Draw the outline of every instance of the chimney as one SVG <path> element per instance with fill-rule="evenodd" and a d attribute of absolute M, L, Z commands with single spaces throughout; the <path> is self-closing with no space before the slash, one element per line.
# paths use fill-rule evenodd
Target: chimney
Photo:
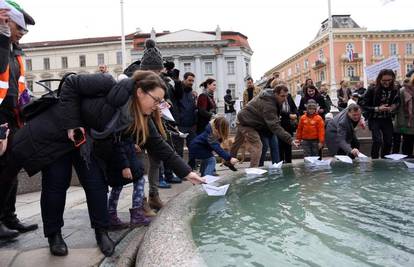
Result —
<path fill-rule="evenodd" d="M 221 40 L 221 30 L 219 26 L 220 25 L 217 25 L 216 32 L 216 40 Z"/>
<path fill-rule="evenodd" d="M 150 36 L 150 40 L 151 39 L 155 41 L 156 37 L 156 33 L 154 28 L 152 28 Z"/>

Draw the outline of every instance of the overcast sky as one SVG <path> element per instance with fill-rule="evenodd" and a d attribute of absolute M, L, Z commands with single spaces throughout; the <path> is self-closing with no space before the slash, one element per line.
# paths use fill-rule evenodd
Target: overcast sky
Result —
<path fill-rule="evenodd" d="M 211 0 L 178 0 L 172 1 L 160 0 L 150 1 L 124 0 L 125 34 L 132 33 L 139 27 L 144 32 L 149 32 L 153 26 L 158 33 L 164 30 L 174 31 L 185 29 L 189 29 L 201 31 L 214 31 L 218 24 L 223 31 L 229 30 L 241 32 L 249 38 L 249 42 L 254 52 L 252 59 L 252 72 L 255 79 L 259 79 L 265 72 L 271 68 L 308 45 L 315 36 L 320 26 L 321 22 L 327 18 L 328 14 L 327 0 Z M 30 32 L 24 37 L 21 42 L 45 41 L 117 35 L 121 35 L 120 10 L 120 0 L 72 0 L 68 1 L 54 0 L 16 0 L 36 21 L 36 25 L 29 28 Z M 366 27 L 370 30 L 414 29 L 414 22 L 412 13 L 414 9 L 414 0 L 332 0 L 332 14 L 349 14 L 362 27 Z"/>

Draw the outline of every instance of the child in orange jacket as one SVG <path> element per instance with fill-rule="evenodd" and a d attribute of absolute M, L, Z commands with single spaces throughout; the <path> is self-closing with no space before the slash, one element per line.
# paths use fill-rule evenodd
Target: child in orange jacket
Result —
<path fill-rule="evenodd" d="M 310 156 L 319 156 L 319 151 L 323 148 L 325 136 L 325 127 L 324 122 L 321 116 L 316 113 L 318 105 L 314 100 L 310 99 L 306 106 L 307 109 L 305 114 L 301 116 L 298 126 L 296 134 L 296 138 L 300 141 L 303 148 L 305 157 Z"/>

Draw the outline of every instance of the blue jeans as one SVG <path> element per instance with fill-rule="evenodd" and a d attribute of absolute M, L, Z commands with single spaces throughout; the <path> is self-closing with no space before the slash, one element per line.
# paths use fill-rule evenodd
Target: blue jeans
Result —
<path fill-rule="evenodd" d="M 274 135 L 269 136 L 267 135 L 260 135 L 261 140 L 262 144 L 262 152 L 261 157 L 259 162 L 259 166 L 263 166 L 268 148 L 270 148 L 270 151 L 272 163 L 276 163 L 280 161 L 279 149 L 278 140 L 276 136 Z"/>
<path fill-rule="evenodd" d="M 201 164 L 200 168 L 201 176 L 209 175 L 213 175 L 215 170 L 216 162 L 216 161 L 215 157 L 209 157 L 211 158 L 203 159 L 201 160 Z"/>

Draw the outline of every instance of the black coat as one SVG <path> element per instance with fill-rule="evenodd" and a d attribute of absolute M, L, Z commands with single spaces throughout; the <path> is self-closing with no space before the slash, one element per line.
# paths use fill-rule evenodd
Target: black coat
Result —
<path fill-rule="evenodd" d="M 27 123 L 16 135 L 13 142 L 13 159 L 20 163 L 29 175 L 33 175 L 65 154 L 75 149 L 74 145 L 67 137 L 67 129 L 83 126 L 88 132 L 91 128 L 102 132 L 117 110 L 127 104 L 134 87 L 134 81 L 130 79 L 125 79 L 117 83 L 110 75 L 99 73 L 98 74 L 74 75 L 67 78 L 62 88 L 60 96 L 60 102 Z M 145 145 L 148 152 L 161 160 L 177 174 L 181 177 L 185 176 L 192 170 L 185 163 L 162 138 L 157 131 L 153 122 L 149 119 L 149 136 Z"/>
<path fill-rule="evenodd" d="M 313 99 L 319 106 L 319 108 L 324 110 L 323 114 L 319 114 L 323 119 L 328 111 L 328 109 L 326 103 L 323 97 L 319 94 L 316 94 L 312 97 L 305 95 L 305 96 L 301 98 L 300 104 L 298 110 L 300 116 L 304 114 L 304 111 L 306 111 L 306 105 L 309 99 Z"/>

